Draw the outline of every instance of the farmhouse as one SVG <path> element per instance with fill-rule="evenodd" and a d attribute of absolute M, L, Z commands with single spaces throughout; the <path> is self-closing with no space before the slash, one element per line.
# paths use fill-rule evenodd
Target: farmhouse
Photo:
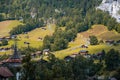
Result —
<path fill-rule="evenodd" d="M 73 53 L 72 55 L 68 56 L 67 55 L 64 59 L 65 61 L 69 61 L 73 59 L 79 55 L 78 53 Z"/>
<path fill-rule="evenodd" d="M 88 48 L 88 46 L 86 45 L 81 45 L 81 48 Z"/>
<path fill-rule="evenodd" d="M 35 53 L 37 56 L 41 56 L 42 55 L 42 51 L 38 51 Z"/>
<path fill-rule="evenodd" d="M 113 40 L 109 40 L 105 41 L 105 42 L 110 45 L 114 44 L 115 41 Z"/>
<path fill-rule="evenodd" d="M 9 78 L 14 76 L 12 72 L 6 67 L 0 67 L 0 80 L 8 80 Z"/>
<path fill-rule="evenodd" d="M 73 59 L 74 59 L 74 57 L 68 56 L 67 55 L 64 59 L 65 61 L 69 61 Z"/>
<path fill-rule="evenodd" d="M 42 51 L 38 51 L 36 52 L 31 54 L 32 58 L 39 57 L 42 55 Z"/>
<path fill-rule="evenodd" d="M 83 55 L 87 55 L 88 53 L 88 51 L 86 50 L 81 50 L 80 49 L 79 54 Z"/>
<path fill-rule="evenodd" d="M 17 37 L 16 35 L 9 36 L 11 37 L 9 38 L 13 39 Z"/>

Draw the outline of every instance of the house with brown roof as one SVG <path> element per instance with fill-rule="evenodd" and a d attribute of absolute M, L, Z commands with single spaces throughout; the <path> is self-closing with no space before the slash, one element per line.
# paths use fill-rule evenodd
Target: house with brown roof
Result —
<path fill-rule="evenodd" d="M 79 54 L 83 55 L 87 55 L 88 54 L 88 50 L 81 50 L 80 49 Z"/>
<path fill-rule="evenodd" d="M 12 72 L 6 67 L 0 67 L 0 80 L 10 80 L 8 79 L 14 76 Z"/>

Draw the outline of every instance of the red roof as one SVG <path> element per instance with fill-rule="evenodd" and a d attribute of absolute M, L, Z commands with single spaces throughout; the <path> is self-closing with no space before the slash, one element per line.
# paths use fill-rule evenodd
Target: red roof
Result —
<path fill-rule="evenodd" d="M 11 58 L 8 59 L 4 62 L 13 63 L 21 63 L 21 59 L 9 59 Z"/>
<path fill-rule="evenodd" d="M 5 78 L 11 77 L 14 76 L 12 72 L 6 67 L 0 67 L 0 76 L 1 76 Z"/>
<path fill-rule="evenodd" d="M 8 58 L 8 59 L 2 61 L 2 63 L 21 63 L 22 62 L 21 59 L 12 59 Z"/>

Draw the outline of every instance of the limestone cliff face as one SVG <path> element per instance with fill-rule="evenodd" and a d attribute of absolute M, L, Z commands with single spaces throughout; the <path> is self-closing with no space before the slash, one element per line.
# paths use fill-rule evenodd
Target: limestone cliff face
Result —
<path fill-rule="evenodd" d="M 100 9 L 104 11 L 108 11 L 111 16 L 115 18 L 116 18 L 117 22 L 120 22 L 120 0 L 103 0 L 101 4 L 99 4 L 101 5 L 96 8 L 99 9 Z"/>

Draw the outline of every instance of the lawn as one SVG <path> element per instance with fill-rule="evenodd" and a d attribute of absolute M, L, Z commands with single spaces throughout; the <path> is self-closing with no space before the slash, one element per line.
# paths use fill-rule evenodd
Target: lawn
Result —
<path fill-rule="evenodd" d="M 9 33 L 11 29 L 21 24 L 23 24 L 17 20 L 6 20 L 8 21 L 4 21 L 0 22 L 0 37 L 10 36 L 9 35 Z"/>
<path fill-rule="evenodd" d="M 54 25 L 56 24 L 52 24 L 48 25 L 46 27 L 38 28 L 37 28 L 31 31 L 26 34 L 22 34 L 18 35 L 18 38 L 21 40 L 25 40 L 36 41 L 40 41 L 39 38 L 45 39 L 43 38 L 47 35 L 52 35 L 54 31 L 56 26 Z M 43 29 L 44 28 L 46 29 Z M 27 38 L 28 37 L 30 38 Z"/>
<path fill-rule="evenodd" d="M 28 45 L 23 43 L 25 42 L 29 42 L 30 43 L 30 47 L 36 48 L 40 48 L 38 47 L 42 46 L 44 37 L 47 35 L 52 35 L 55 30 L 56 25 L 54 24 L 48 24 L 50 25 L 45 26 L 47 27 L 37 28 L 31 31 L 26 34 L 22 34 L 18 35 L 17 39 L 18 37 L 17 45 L 18 43 L 18 48 L 28 47 Z M 5 47 L 10 47 L 14 44 L 14 40 L 10 40 L 8 45 L 6 46 L 0 46 L 4 48 Z M 4 53 L 8 54 L 12 52 L 10 51 L 6 51 L 8 52 L 0 52 L 0 54 L 6 54 Z M 42 40 L 38 39 L 41 38 L 42 38 Z M 43 29 L 44 28 L 46 29 Z"/>
<path fill-rule="evenodd" d="M 66 56 L 70 55 L 74 53 L 77 53 L 81 50 L 88 50 L 90 54 L 94 54 L 99 52 L 103 50 L 105 50 L 105 52 L 107 52 L 111 49 L 114 48 L 116 50 L 120 51 L 120 45 L 116 46 L 113 46 L 105 44 L 99 44 L 101 45 L 97 45 L 91 46 L 90 44 L 90 47 L 89 45 L 87 49 L 83 48 L 78 48 L 74 47 L 63 50 L 59 51 L 53 52 L 57 58 L 62 59 Z"/>

